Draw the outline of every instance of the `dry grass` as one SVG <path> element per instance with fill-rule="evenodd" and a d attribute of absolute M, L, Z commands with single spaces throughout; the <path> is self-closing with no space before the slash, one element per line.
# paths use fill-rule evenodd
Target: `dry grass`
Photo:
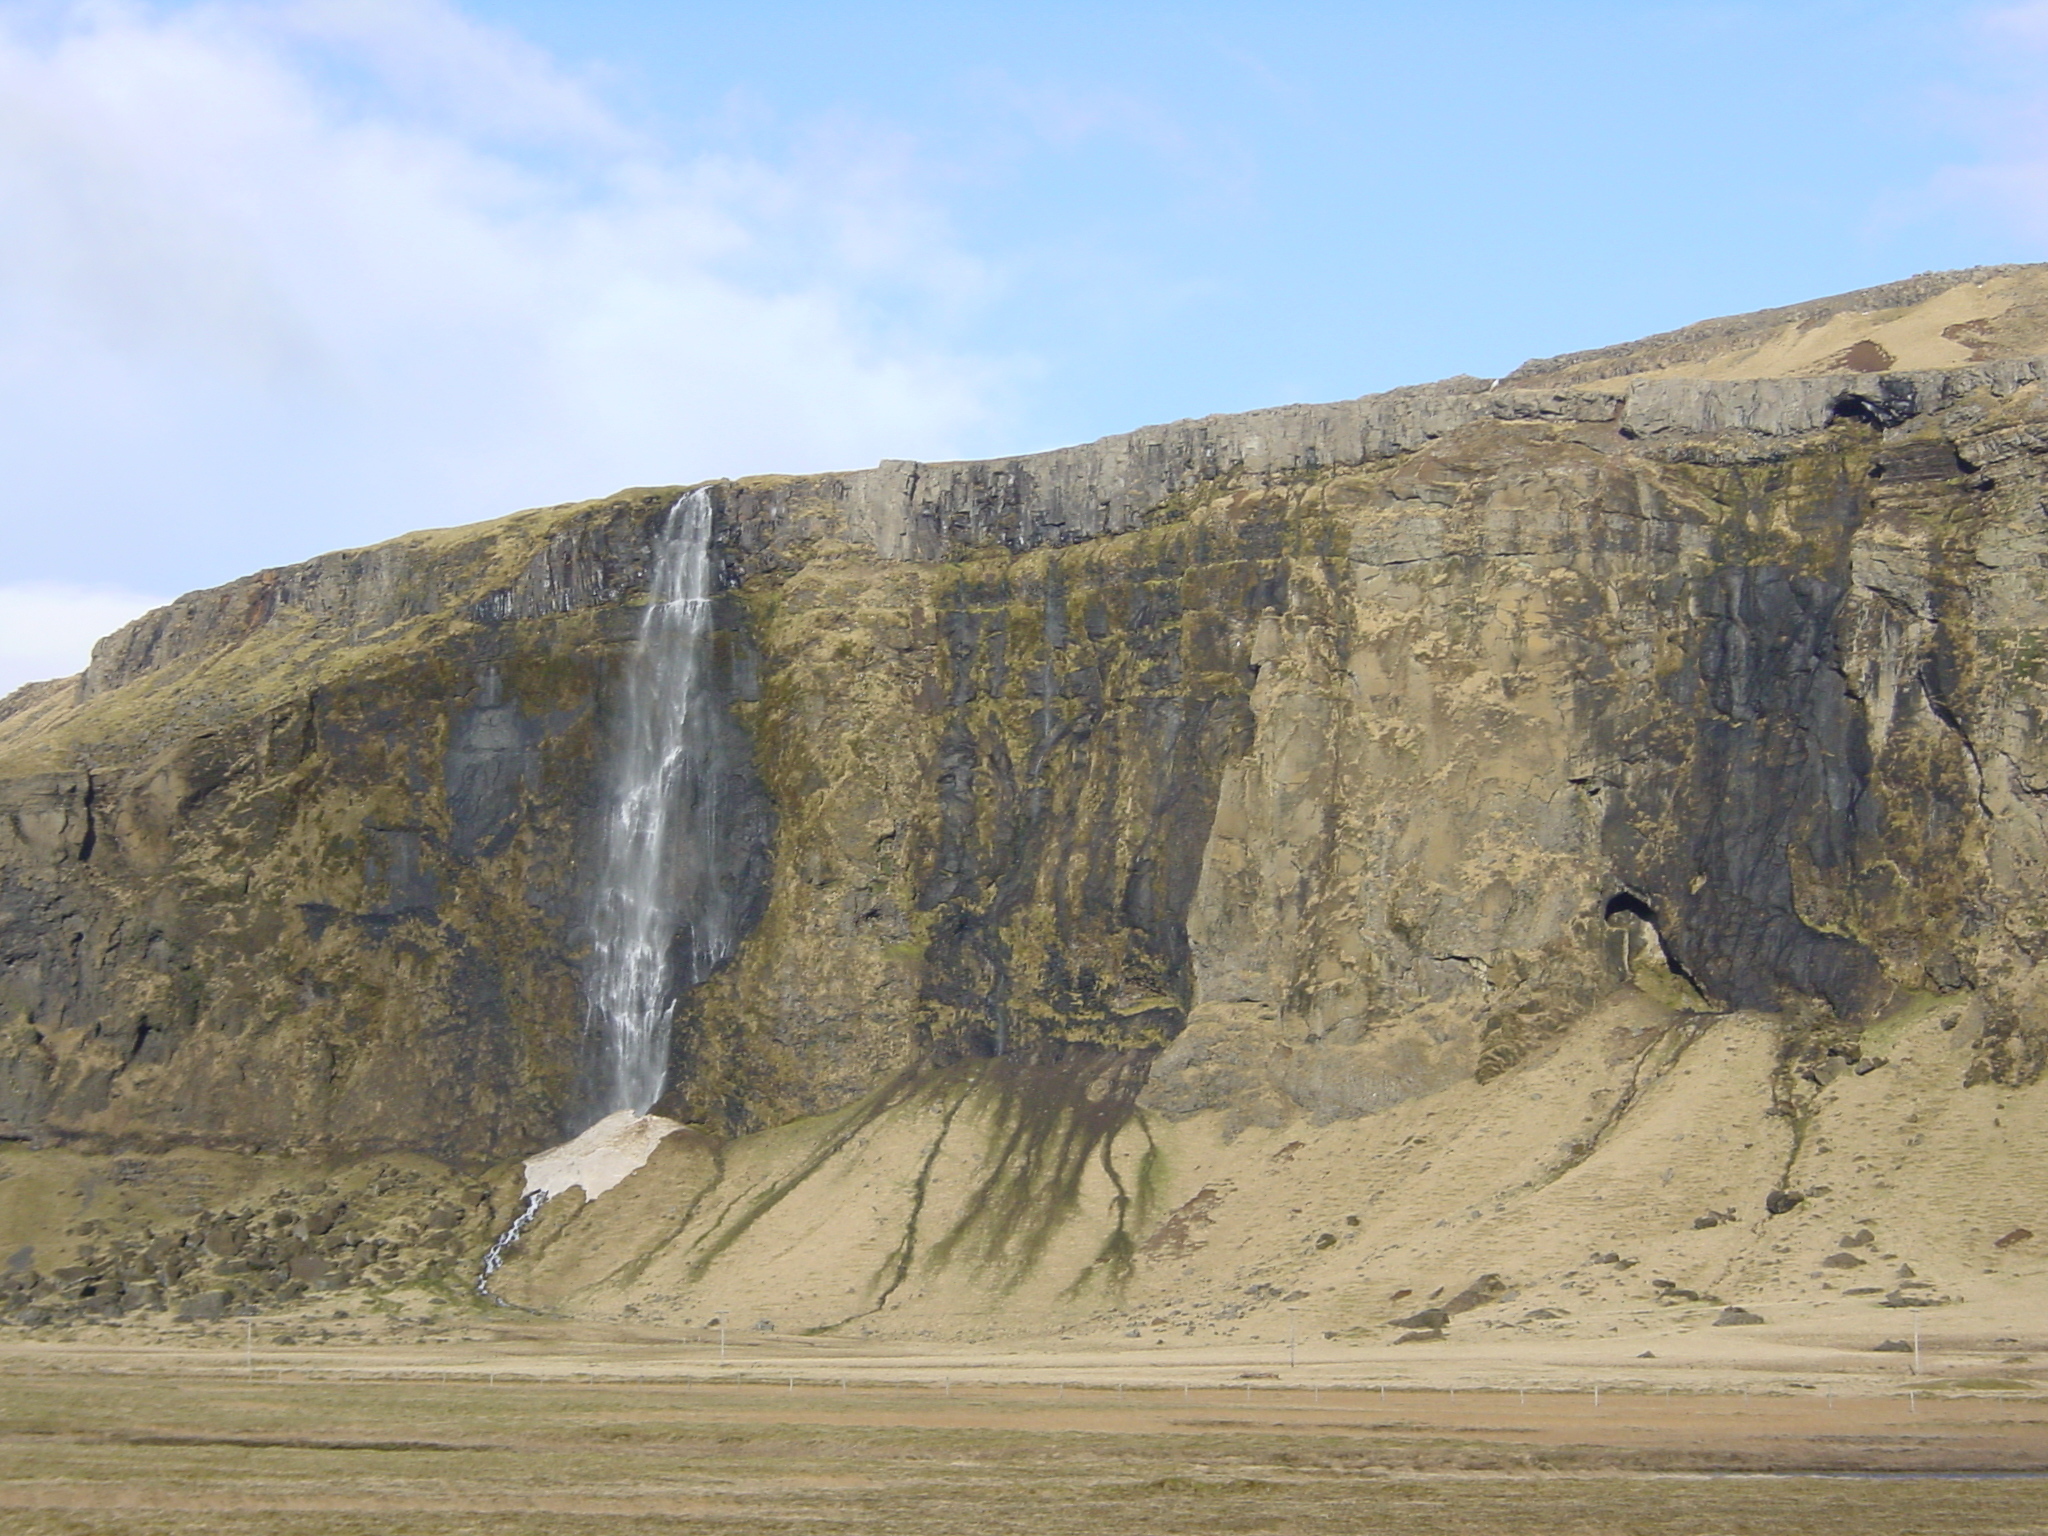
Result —
<path fill-rule="evenodd" d="M 835 1388 L 557 1381 L 249 1380 L 143 1369 L 132 1372 L 16 1372 L 0 1386 L 0 1527 L 12 1535 L 406 1536 L 634 1531 L 961 1533 L 1172 1532 L 1635 1533 L 1639 1536 L 1911 1532 L 1988 1536 L 2048 1529 L 2048 1487 L 2027 1477 L 1752 1475 L 1757 1468 L 2038 1468 L 2048 1463 L 2040 1402 L 1927 1403 L 1909 1420 L 1896 1402 L 1852 1404 L 1831 1419 L 1810 1403 L 1756 1405 L 1725 1397 L 1632 1404 L 1611 1397 L 1596 1421 L 1584 1404 L 1518 1404 L 1514 1394 L 1399 1393 L 1385 1409 L 1364 1393 L 1312 1405 L 1304 1393 L 1273 1392 L 1246 1408 L 1242 1392 L 1063 1392 L 1040 1386 L 943 1392 L 924 1385 Z"/>

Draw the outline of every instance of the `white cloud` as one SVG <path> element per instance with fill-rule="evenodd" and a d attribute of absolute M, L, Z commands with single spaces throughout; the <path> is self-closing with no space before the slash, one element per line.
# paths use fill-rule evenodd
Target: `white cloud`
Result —
<path fill-rule="evenodd" d="M 152 558 L 209 581 L 332 546 L 640 483 L 841 466 L 948 451 L 987 419 L 997 372 L 946 344 L 950 325 L 991 282 L 917 190 L 903 146 L 840 129 L 784 163 L 664 148 L 537 50 L 436 0 L 295 0 L 289 3 L 7 5 L 0 0 L 0 450 L 10 468 L 0 512 L 15 570 L 153 582 Z"/>
<path fill-rule="evenodd" d="M 70 676 L 84 669 L 94 642 L 167 599 L 120 590 L 86 587 L 57 582 L 0 584 L 0 698 L 27 682 Z"/>
<path fill-rule="evenodd" d="M 2048 46 L 2048 0 L 2033 0 L 1976 11 L 1963 35 L 1970 78 L 1941 94 L 1940 109 L 1945 125 L 1976 141 L 1980 154 L 1970 163 L 1948 167 L 1934 179 L 1932 204 L 1987 214 L 2029 240 L 2048 239 Z M 1923 215 L 1931 209 L 1916 207 L 1910 211 Z"/>

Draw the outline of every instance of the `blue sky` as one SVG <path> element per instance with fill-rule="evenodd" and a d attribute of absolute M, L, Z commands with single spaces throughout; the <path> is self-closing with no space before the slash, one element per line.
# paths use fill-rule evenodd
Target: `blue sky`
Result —
<path fill-rule="evenodd" d="M 8 560 L 0 572 L 0 687 L 78 666 L 91 637 L 156 599 L 327 549 L 641 483 L 1029 450 L 1188 415 L 1350 395 L 1459 372 L 1495 375 L 1525 359 L 1946 267 L 2041 257 L 2048 213 L 2048 5 L 1828 0 L 1766 4 L 843 5 L 374 0 L 122 4 L 0 0 L 0 439 Z"/>

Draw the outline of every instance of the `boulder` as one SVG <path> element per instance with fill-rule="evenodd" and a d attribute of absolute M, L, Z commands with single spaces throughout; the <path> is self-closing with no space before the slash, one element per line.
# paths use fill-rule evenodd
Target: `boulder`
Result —
<path fill-rule="evenodd" d="M 1742 1326 L 1764 1324 L 1767 1320 L 1762 1316 L 1741 1306 L 1727 1306 L 1715 1320 L 1713 1326 Z"/>
<path fill-rule="evenodd" d="M 1451 1314 L 1446 1308 L 1427 1308 L 1409 1317 L 1393 1321 L 1389 1326 L 1400 1328 L 1426 1330 L 1441 1330 L 1449 1323 Z"/>
<path fill-rule="evenodd" d="M 232 1300 L 231 1293 L 224 1289 L 211 1289 L 187 1298 L 179 1303 L 176 1314 L 180 1321 L 206 1321 L 219 1320 L 226 1315 Z"/>
<path fill-rule="evenodd" d="M 1463 1290 L 1443 1304 L 1443 1311 L 1453 1316 L 1512 1297 L 1514 1293 L 1498 1273 L 1487 1273 L 1479 1276 Z"/>

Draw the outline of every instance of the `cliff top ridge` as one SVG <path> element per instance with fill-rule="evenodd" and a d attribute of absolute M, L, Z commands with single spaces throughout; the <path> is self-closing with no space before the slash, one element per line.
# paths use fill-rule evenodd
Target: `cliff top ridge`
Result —
<path fill-rule="evenodd" d="M 1924 413 L 1982 386 L 2001 396 L 2035 382 L 2048 355 L 2048 262 L 1940 271 L 1790 306 L 1722 317 L 1623 344 L 1529 361 L 1498 381 L 1459 376 L 1326 404 L 1296 404 L 1160 424 L 1040 453 L 947 462 L 886 460 L 871 468 L 811 476 L 757 475 L 732 483 L 736 512 L 786 534 L 847 536 L 896 559 L 940 559 L 949 548 L 1065 544 L 1134 528 L 1170 497 L 1228 473 L 1263 474 L 1365 462 L 1407 451 L 1482 420 L 1616 421 L 1637 436 L 1730 432 L 1768 439 L 1820 428 L 1851 398 L 1877 391 L 1887 421 Z M 448 588 L 537 561 L 516 584 L 548 586 L 544 604 L 588 602 L 613 581 L 599 569 L 631 560 L 622 545 L 608 560 L 570 559 L 564 545 L 616 536 L 578 527 L 625 504 L 672 497 L 639 490 L 454 528 L 413 532 L 368 548 L 340 551 L 182 596 L 100 641 L 83 679 L 30 683 L 0 701 L 0 740 L 40 735 L 83 703 L 171 660 L 209 655 L 242 640 L 283 610 L 320 611 L 334 634 L 368 635 L 439 608 Z M 558 593 L 565 559 L 581 573 Z"/>
<path fill-rule="evenodd" d="M 1817 377 L 1840 373 L 1938 369 L 2048 353 L 2048 263 L 1987 266 L 1920 274 L 1901 281 L 1780 307 L 1711 319 L 1634 341 L 1526 362 L 1499 382 L 1505 387 L 1594 386 L 1651 376 L 1733 380 Z"/>

